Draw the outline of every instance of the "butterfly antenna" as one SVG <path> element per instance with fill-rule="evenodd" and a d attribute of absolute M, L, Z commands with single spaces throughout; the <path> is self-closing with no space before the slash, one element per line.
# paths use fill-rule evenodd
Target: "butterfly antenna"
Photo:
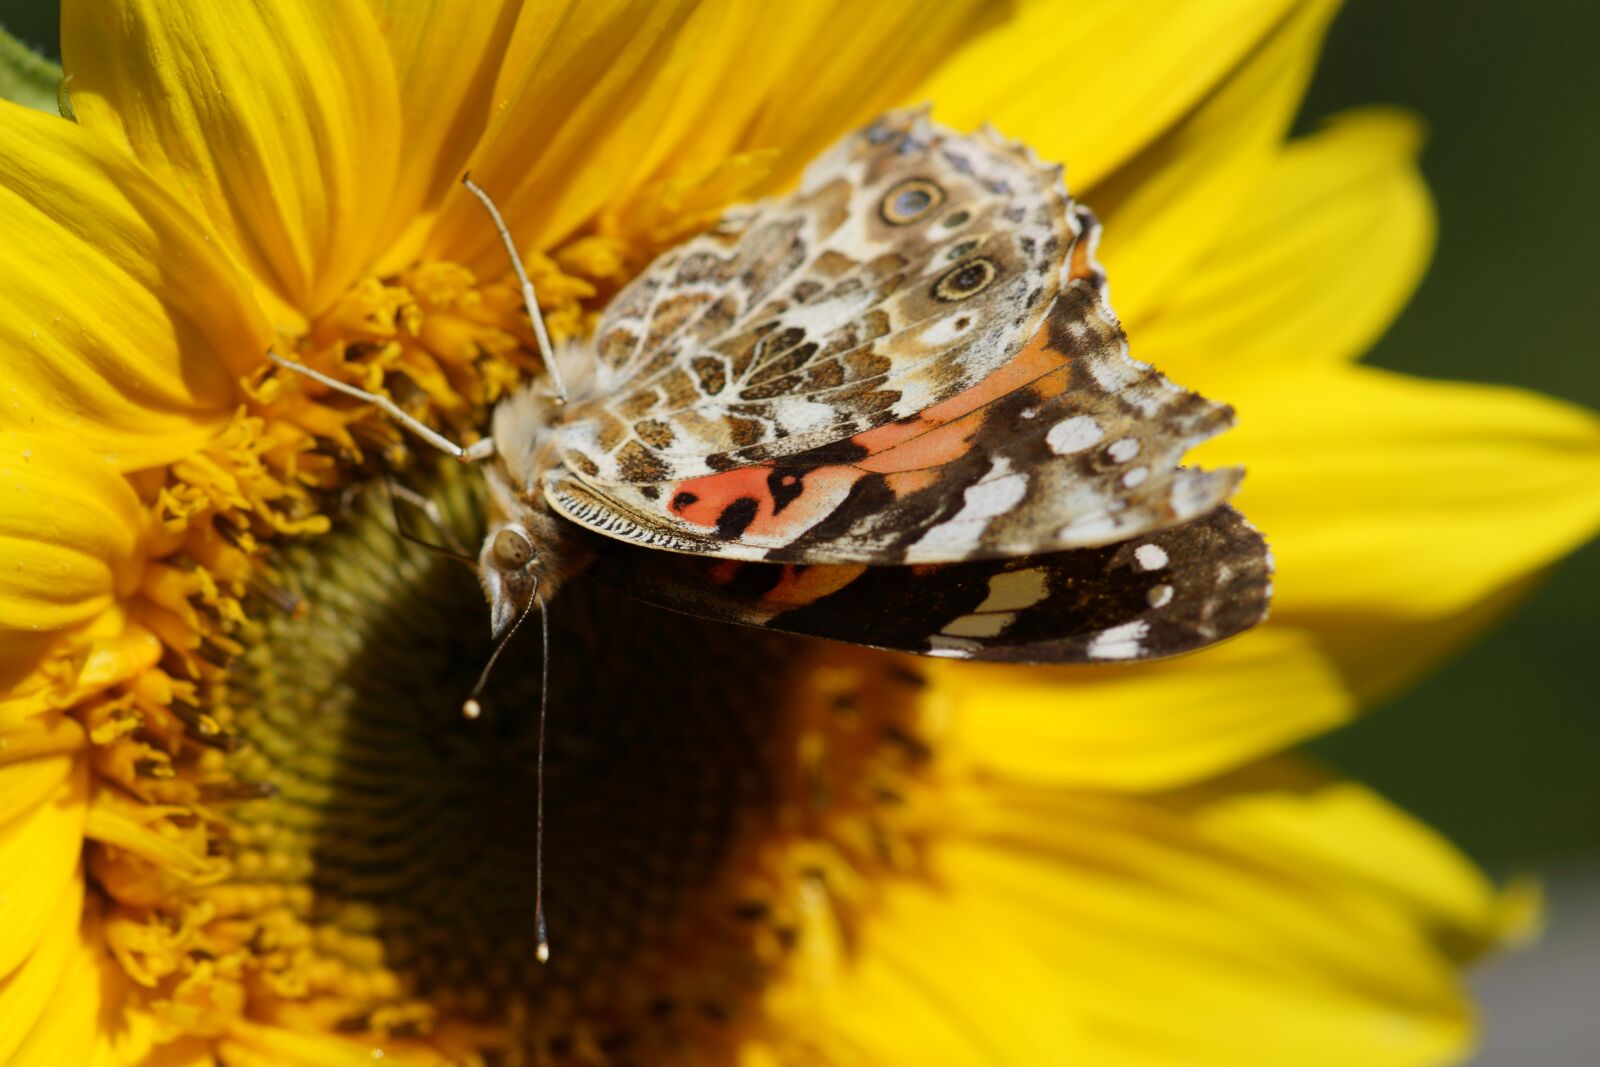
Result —
<path fill-rule="evenodd" d="M 315 381 L 328 388 L 373 405 L 434 447 L 463 462 L 470 462 L 492 455 L 494 439 L 487 437 L 466 448 L 448 439 L 399 407 L 391 398 L 364 390 L 331 377 L 301 363 L 285 359 L 269 349 L 266 356 L 277 366 Z"/>
<path fill-rule="evenodd" d="M 550 663 L 549 621 L 544 603 L 536 594 L 535 599 L 539 604 L 542 626 L 541 690 L 537 744 L 536 769 L 535 901 L 536 959 L 542 964 L 549 960 L 550 951 L 543 893 L 544 866 L 543 861 L 544 832 L 546 732 Z"/>
<path fill-rule="evenodd" d="M 565 404 L 568 397 L 539 306 L 533 284 L 525 269 L 509 229 L 494 202 L 484 190 L 470 179 L 470 175 L 464 175 L 461 182 L 485 207 L 506 249 L 520 284 L 525 307 L 534 329 L 541 356 L 548 376 L 560 401 Z"/>
<path fill-rule="evenodd" d="M 541 618 L 541 694 L 536 749 L 535 897 L 536 959 L 542 964 L 549 961 L 550 950 L 543 890 L 544 872 L 545 774 L 546 735 L 550 662 L 549 619 L 545 604 L 536 589 L 533 597 L 495 648 L 463 706 L 463 714 L 469 719 L 477 719 L 481 714 L 481 705 L 478 699 L 497 659 L 532 609 L 537 605 Z"/>
<path fill-rule="evenodd" d="M 518 615 L 512 625 L 496 645 L 462 706 L 462 714 L 468 719 L 474 720 L 480 717 L 482 708 L 479 698 L 499 657 L 512 639 L 536 603 L 542 603 L 537 596 L 537 587 L 535 587 L 535 594 Z"/>

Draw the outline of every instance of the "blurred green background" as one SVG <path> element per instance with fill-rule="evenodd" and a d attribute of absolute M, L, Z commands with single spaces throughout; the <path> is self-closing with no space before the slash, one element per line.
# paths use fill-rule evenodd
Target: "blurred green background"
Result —
<path fill-rule="evenodd" d="M 1441 235 L 1434 264 L 1414 300 L 1369 357 L 1371 363 L 1425 375 L 1521 385 L 1600 407 L 1600 318 L 1595 312 L 1597 221 L 1591 193 L 1600 158 L 1600 78 L 1590 52 L 1600 36 L 1600 5 L 1538 0 L 1511 9 L 1489 2 L 1353 0 L 1337 21 L 1302 115 L 1304 125 L 1345 107 L 1376 101 L 1404 104 L 1425 116 L 1431 131 L 1423 165 L 1438 202 Z M 1554 570 L 1537 593 L 1490 635 L 1392 706 L 1315 745 L 1320 755 L 1363 778 L 1440 828 L 1493 870 L 1502 871 L 1600 862 L 1600 709 L 1595 641 L 1600 632 L 1600 551 L 1593 545 Z M 1488 324 L 1478 309 L 1509 306 L 1525 315 L 1515 324 Z"/>
<path fill-rule="evenodd" d="M 1404 105 L 1424 115 L 1432 130 L 1423 165 L 1438 201 L 1442 233 L 1434 265 L 1413 302 L 1369 357 L 1371 363 L 1422 375 L 1516 384 L 1600 408 L 1600 316 L 1595 309 L 1600 222 L 1591 191 L 1600 168 L 1600 73 L 1591 53 L 1600 36 L 1600 4 L 1531 0 L 1515 8 L 1485 0 L 1350 0 L 1336 23 L 1301 117 L 1302 128 L 1347 107 L 1380 102 Z M 1593 989 L 1600 981 L 1600 726 L 1596 638 L 1600 633 L 1600 547 L 1591 546 L 1554 570 L 1537 592 L 1496 630 L 1392 706 L 1314 745 L 1317 755 L 1363 779 L 1447 834 L 1493 872 L 1548 871 L 1552 873 L 1556 937 L 1485 984 L 1492 1037 L 1483 1064 L 1578 1064 L 1600 1055 Z M 55 5 L 34 0 L 0 0 L 0 23 L 48 52 L 56 48 Z M 1510 307 L 1524 316 L 1514 324 L 1484 322 L 1478 309 Z"/>

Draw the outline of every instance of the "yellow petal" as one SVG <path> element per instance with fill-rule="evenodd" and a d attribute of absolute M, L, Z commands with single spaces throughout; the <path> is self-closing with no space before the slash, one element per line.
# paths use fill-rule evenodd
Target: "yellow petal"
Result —
<path fill-rule="evenodd" d="M 1243 463 L 1248 473 L 1237 503 L 1266 534 L 1277 557 L 1275 617 L 1287 622 L 1356 615 L 1417 619 L 1460 611 L 1561 557 L 1592 535 L 1600 521 L 1600 420 L 1588 412 L 1516 389 L 1425 381 L 1370 368 L 1336 365 L 1234 379 L 1226 395 L 1239 411 L 1238 427 L 1195 453 L 1201 465 Z"/>
<path fill-rule="evenodd" d="M 696 51 L 715 37 L 720 5 L 712 4 L 697 14 L 695 0 L 534 0 L 523 7 L 494 97 L 497 110 L 471 167 L 475 181 L 489 191 L 524 246 L 547 247 L 649 172 L 648 155 L 657 130 L 671 112 L 673 94 L 689 74 Z M 503 255 L 494 259 L 494 239 L 480 207 L 460 190 L 447 203 L 434 236 L 430 254 L 501 274 L 505 267 Z"/>
<path fill-rule="evenodd" d="M 928 86 L 970 42 L 1005 27 L 1015 16 L 1006 5 L 970 0 L 930 4 L 899 0 L 863 4 L 847 1 L 833 4 L 779 5 L 800 8 L 802 23 L 767 27 L 745 44 L 770 71 L 771 79 L 753 101 L 761 105 L 742 140 L 746 149 L 774 149 L 780 154 L 770 184 L 781 187 L 794 179 L 808 162 L 844 134 L 891 107 L 944 99 Z M 963 86 L 947 90 L 957 103 L 965 103 L 973 89 Z"/>
<path fill-rule="evenodd" d="M 1297 612 L 1291 607 L 1284 614 L 1300 617 L 1344 677 L 1344 684 L 1360 707 L 1372 707 L 1428 674 L 1434 667 L 1500 621 L 1526 597 L 1541 576 L 1537 573 L 1522 577 L 1492 591 L 1468 607 L 1432 619 L 1377 612 Z"/>
<path fill-rule="evenodd" d="M 917 87 L 966 41 L 1008 16 L 1007 6 L 978 0 L 955 0 L 931 6 L 904 0 L 882 0 L 867 6 L 847 0 L 802 4 L 733 4 L 722 17 L 715 41 L 699 49 L 688 77 L 673 95 L 673 106 L 654 143 L 662 162 L 646 182 L 636 182 L 620 211 L 609 208 L 600 225 L 651 243 L 678 226 L 690 230 L 704 226 L 711 209 L 786 189 L 812 159 L 844 134 L 893 106 L 920 101 Z M 667 227 L 629 226 L 627 218 L 637 206 L 643 219 L 657 213 L 676 215 Z"/>
<path fill-rule="evenodd" d="M 86 907 L 80 919 L 78 934 L 56 983 L 55 995 L 50 996 L 15 1052 L 5 1062 L 8 1067 L 56 1067 L 69 1064 L 95 1067 L 106 1062 L 96 1052 L 109 1050 L 112 1027 L 120 1029 L 120 1022 L 107 1014 L 109 995 L 119 985 L 114 963 L 100 942 L 97 917 L 92 901 L 85 901 Z"/>
<path fill-rule="evenodd" d="M 935 690 L 951 705 L 957 748 L 983 768 L 1028 781 L 1131 789 L 1192 780 L 1326 730 L 1410 680 L 1500 616 L 1537 572 L 1587 538 L 1600 522 L 1600 420 L 1568 406 L 1513 390 L 1425 382 L 1381 371 L 1335 364 L 1292 373 L 1244 375 L 1224 393 L 1240 405 L 1241 426 L 1208 449 L 1201 463 L 1245 465 L 1249 473 L 1239 503 L 1266 532 L 1277 560 L 1273 618 L 1257 631 L 1194 655 L 1143 666 L 1058 669 L 1002 667 L 940 662 Z"/>
<path fill-rule="evenodd" d="M 99 458 L 54 440 L 7 432 L 0 439 L 0 557 L 0 634 L 9 631 L 37 632 L 58 629 L 90 618 L 110 608 L 118 597 L 130 594 L 139 582 L 141 556 L 138 552 L 143 518 L 139 502 L 125 479 Z"/>
<path fill-rule="evenodd" d="M 1357 783 L 1340 780 L 1289 760 L 1277 760 L 1244 767 L 1231 775 L 1161 797 L 1164 806 L 1192 815 L 1203 833 L 1224 839 L 1247 853 L 1276 857 L 1327 886 L 1345 884 L 1359 894 L 1376 894 L 1414 919 L 1420 929 L 1436 936 L 1440 948 L 1464 962 L 1486 947 L 1525 935 L 1534 916 L 1526 886 L 1501 895 L 1459 851 L 1427 826 L 1398 811 Z"/>
<path fill-rule="evenodd" d="M 799 1045 L 812 1055 L 776 1054 L 776 1063 L 816 1062 L 864 1067 L 1037 1067 L 1044 1064 L 1083 1063 L 1114 1067 L 1116 1061 L 1082 1059 L 1092 1037 L 1082 1031 L 1084 1018 L 1063 1010 L 1062 1002 L 1040 1003 L 1061 985 L 1059 974 L 1071 961 L 1039 952 L 1034 941 L 1018 935 L 1014 922 L 997 923 L 985 900 L 965 885 L 949 884 L 936 889 L 917 882 L 893 882 L 851 939 L 834 933 L 825 970 L 801 974 L 796 988 L 771 999 L 783 1032 L 777 1043 Z M 830 935 L 826 923 L 807 925 L 807 940 L 820 941 Z M 817 945 L 806 944 L 808 955 L 817 956 Z"/>
<path fill-rule="evenodd" d="M 566 236 L 602 208 L 624 202 L 652 181 L 669 176 L 691 183 L 704 177 L 733 152 L 777 153 L 769 183 L 783 184 L 819 151 L 856 124 L 906 97 L 957 44 L 996 18 L 996 7 L 973 0 L 931 6 L 898 0 L 879 3 L 749 4 L 734 0 L 604 0 L 545 0 L 525 6 L 496 97 L 498 113 L 472 166 L 474 177 L 492 193 L 524 246 L 543 248 Z M 458 195 L 440 220 L 433 253 L 487 270 L 504 269 L 477 205 Z"/>
<path fill-rule="evenodd" d="M 0 155 L 0 269 L 8 280 L 0 290 L 0 351 L 4 351 L 4 382 L 0 386 L 0 428 L 58 434 L 78 448 L 100 453 L 124 470 L 157 465 L 193 451 L 219 427 L 238 400 L 235 378 L 264 352 L 270 335 L 235 272 L 204 226 L 131 158 L 72 123 L 0 102 L 0 140 L 13 148 Z"/>
<path fill-rule="evenodd" d="M 1020 667 L 937 661 L 928 662 L 933 693 L 946 705 L 952 732 L 949 745 L 983 771 L 1022 781 L 1119 789 L 1138 789 L 1191 780 L 1236 765 L 1339 724 L 1356 710 L 1348 685 L 1314 631 L 1271 624 L 1212 649 L 1176 659 L 1140 665 L 1054 668 Z"/>
<path fill-rule="evenodd" d="M 1105 227 L 1100 257 L 1110 280 L 1113 305 L 1135 337 L 1142 317 L 1161 302 L 1173 284 L 1191 274 L 1196 264 L 1234 224 L 1237 212 L 1273 162 L 1315 65 L 1323 33 L 1337 6 L 1337 0 L 1313 0 L 1298 7 L 1235 71 L 1178 123 L 1107 177 L 1085 188 L 1073 175 L 1071 157 L 1067 158 L 1069 180 L 1082 200 L 1098 213 Z"/>
<path fill-rule="evenodd" d="M 915 97 L 934 101 L 939 118 L 968 129 L 990 121 L 1005 135 L 1027 141 L 1043 158 L 1066 162 L 1069 182 L 1078 192 L 1090 188 L 1137 155 L 1227 80 L 1238 77 L 1240 66 L 1292 17 L 1301 0 L 1149 0 L 1133 5 L 1110 0 L 1038 0 L 1022 5 L 1015 16 L 964 46 L 918 90 Z"/>
<path fill-rule="evenodd" d="M 93 895 L 82 901 L 79 930 L 55 989 L 19 1047 L 6 1064 L 14 1067 L 216 1067 L 210 1042 L 193 1038 L 173 1039 L 169 1028 L 148 1009 L 148 992 L 135 986 L 106 945 L 99 901 Z"/>
<path fill-rule="evenodd" d="M 126 603 L 120 603 L 94 616 L 91 622 L 62 631 L 24 633 L 11 629 L 0 642 L 0 729 L 52 710 L 71 707 L 84 698 L 134 678 L 158 663 L 164 650 L 156 634 L 130 619 Z"/>
<path fill-rule="evenodd" d="M 247 264 L 274 302 L 274 317 L 282 326 L 299 326 L 295 312 L 314 313 L 329 305 L 372 261 L 389 218 L 399 156 L 400 108 L 392 61 L 374 15 L 364 0 L 181 3 L 176 0 L 67 0 L 62 13 L 62 50 L 78 121 L 92 132 L 127 143 L 146 166 L 189 200 Z"/>
<path fill-rule="evenodd" d="M 1284 782 L 1246 775 L 1176 797 L 1134 797 L 1041 790 L 979 790 L 955 803 L 949 841 L 931 854 L 937 889 L 908 886 L 894 890 L 862 932 L 855 968 L 833 1004 L 865 1062 L 1091 1063 L 1102 1066 L 1196 1063 L 1270 1067 L 1381 1067 L 1430 1064 L 1460 1052 L 1472 1028 L 1446 935 L 1463 917 L 1472 931 L 1489 937 L 1500 912 L 1480 877 L 1420 828 L 1353 785 Z M 942 1033 L 990 1055 L 945 1060 L 932 1048 L 898 1051 L 905 1007 L 920 993 L 945 1020 Z M 1379 850 L 1421 838 L 1428 847 L 1405 860 L 1405 872 L 1420 884 L 1406 890 L 1344 860 L 1367 845 Z M 1055 1031 L 1054 1051 L 1043 1054 L 1023 1043 L 1045 1028 Z M 899 997 L 884 996 L 880 974 L 891 967 L 900 979 Z M 1335 791 L 1346 816 L 1330 819 L 1323 790 Z"/>
<path fill-rule="evenodd" d="M 84 900 L 84 879 L 79 868 L 66 884 L 55 887 L 40 934 L 30 956 L 14 969 L 0 973 L 0 1063 L 12 1063 L 12 1056 L 44 1014 L 48 1005 L 61 995 L 61 982 L 80 947 L 80 925 Z M 62 1064 L 74 1061 L 57 1059 L 53 1063 Z"/>
<path fill-rule="evenodd" d="M 1376 109 L 1342 116 L 1314 135 L 1291 143 L 1281 152 L 1214 249 L 1173 285 L 1155 308 L 1130 327 L 1138 355 L 1184 383 L 1205 383 L 1221 374 L 1250 373 L 1273 365 L 1358 358 L 1394 318 L 1421 278 L 1434 244 L 1433 204 L 1415 163 L 1421 137 L 1417 121 L 1404 113 Z"/>
<path fill-rule="evenodd" d="M 82 881 L 79 866 L 87 807 L 88 761 L 65 756 L 0 764 L 0 788 L 24 790 L 24 795 L 12 794 L 12 802 L 21 806 L 0 814 L 7 817 L 0 824 L 0 901 L 4 902 L 5 923 L 0 925 L 0 976 L 9 975 L 25 964 L 48 933 L 56 907 L 71 885 Z"/>
<path fill-rule="evenodd" d="M 22 818 L 45 802 L 69 775 L 73 765 L 71 754 L 54 754 L 25 759 L 12 759 L 8 750 L 0 767 L 0 827 L 6 826 L 13 820 Z M 0 741 L 9 749 L 11 741 L 24 731 L 0 726 Z"/>
<path fill-rule="evenodd" d="M 412 233 L 389 248 L 374 273 L 382 274 L 402 268 L 414 259 L 444 195 L 458 182 L 490 116 L 491 95 L 520 5 L 514 0 L 462 4 L 439 0 L 371 0 L 392 58 L 399 88 L 402 128 L 399 169 L 387 232 L 394 233 L 409 228 Z"/>
<path fill-rule="evenodd" d="M 27 634 L 11 628 L 0 642 L 0 708 L 0 725 L 20 720 L 55 705 L 51 703 L 63 680 L 73 672 L 72 659 L 76 650 L 63 634 L 51 630 Z"/>

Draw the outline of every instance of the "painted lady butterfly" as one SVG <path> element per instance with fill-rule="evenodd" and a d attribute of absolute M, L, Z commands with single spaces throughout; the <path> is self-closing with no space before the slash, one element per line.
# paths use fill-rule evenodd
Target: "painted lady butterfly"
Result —
<path fill-rule="evenodd" d="M 478 563 L 498 637 L 578 570 L 651 604 L 706 617 L 916 653 L 1013 662 L 1131 661 L 1188 652 L 1248 629 L 1266 615 L 1271 559 L 1262 538 L 1227 502 L 1243 472 L 1179 468 L 1184 452 L 1231 425 L 1232 410 L 1180 388 L 1130 356 L 1094 256 L 1099 223 L 1066 193 L 1061 170 L 987 128 L 967 137 L 934 124 L 920 111 L 889 114 L 815 160 L 793 195 L 730 211 L 714 229 L 660 256 L 610 303 L 592 339 L 556 352 L 558 377 L 536 381 L 496 408 L 488 473 L 491 524 Z"/>

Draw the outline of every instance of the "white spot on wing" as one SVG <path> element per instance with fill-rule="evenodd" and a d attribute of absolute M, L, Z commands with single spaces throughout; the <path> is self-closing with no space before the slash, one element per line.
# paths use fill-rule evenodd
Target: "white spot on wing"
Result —
<path fill-rule="evenodd" d="M 1087 652 L 1091 658 L 1104 659 L 1127 659 L 1136 658 L 1142 650 L 1141 641 L 1148 634 L 1149 624 L 1143 620 L 1136 620 L 1107 630 L 1096 636 L 1089 644 Z"/>
<path fill-rule="evenodd" d="M 974 316 L 969 312 L 964 311 L 947 315 L 922 330 L 918 336 L 918 342 L 931 348 L 944 348 L 956 342 L 968 332 L 973 324 Z"/>
<path fill-rule="evenodd" d="M 973 640 L 937 635 L 932 635 L 929 639 L 928 655 L 936 657 L 953 658 L 970 658 L 982 648 L 981 643 Z"/>
<path fill-rule="evenodd" d="M 785 397 L 774 403 L 774 411 L 779 425 L 790 434 L 798 434 L 832 425 L 837 419 L 839 410 L 833 405 L 792 397 Z"/>
<path fill-rule="evenodd" d="M 1092 377 L 1101 388 L 1136 407 L 1141 413 L 1150 416 L 1160 411 L 1161 401 L 1149 388 L 1136 388 L 1143 373 L 1150 370 L 1150 365 L 1134 359 L 1122 352 L 1111 352 L 1088 360 L 1087 366 Z"/>
<path fill-rule="evenodd" d="M 1189 518 L 1215 506 L 1217 502 L 1211 478 L 1207 472 L 1195 470 L 1181 470 L 1174 479 L 1170 500 L 1174 512 L 1181 518 Z"/>
<path fill-rule="evenodd" d="M 1015 612 L 1035 605 L 1049 596 L 1048 575 L 1037 567 L 995 574 L 988 581 L 989 593 L 985 600 L 974 610 L 979 613 L 990 612 Z"/>
<path fill-rule="evenodd" d="M 950 521 L 968 521 L 993 518 L 1010 510 L 1024 498 L 1028 477 L 1022 473 L 1011 473 L 1009 460 L 1004 457 L 997 457 L 986 475 L 965 491 L 963 509 Z"/>
<path fill-rule="evenodd" d="M 1135 488 L 1142 484 L 1148 479 L 1149 471 L 1147 467 L 1138 467 L 1130 470 L 1122 477 L 1122 484 L 1129 489 Z"/>
<path fill-rule="evenodd" d="M 1103 432 L 1096 421 L 1090 417 L 1080 415 L 1065 419 L 1055 424 L 1046 435 L 1046 443 L 1057 455 L 1067 455 L 1086 448 L 1100 440 Z"/>
<path fill-rule="evenodd" d="M 1166 566 L 1169 561 L 1169 554 L 1158 545 L 1151 543 L 1138 546 L 1134 551 L 1134 557 L 1139 566 L 1146 571 L 1153 571 Z"/>
<path fill-rule="evenodd" d="M 1107 451 L 1111 458 L 1118 463 L 1126 462 L 1138 454 L 1140 450 L 1140 442 L 1131 438 L 1124 438 L 1113 442 L 1108 446 Z"/>
<path fill-rule="evenodd" d="M 940 551 L 964 550 L 977 545 L 990 520 L 1013 509 L 1026 495 L 1028 476 L 1024 473 L 1013 473 L 1008 459 L 1002 456 L 993 459 L 989 471 L 977 482 L 965 488 L 962 510 L 944 522 L 932 526 L 908 550 L 909 557 Z"/>
<path fill-rule="evenodd" d="M 1163 584 L 1152 587 L 1147 594 L 1147 601 L 1152 609 L 1163 608 L 1173 600 L 1174 594 L 1174 588 L 1170 585 Z"/>
<path fill-rule="evenodd" d="M 1103 512 L 1080 516 L 1059 529 L 1056 534 L 1057 540 L 1063 544 L 1084 546 L 1101 544 L 1114 537 L 1118 529 L 1117 524 L 1113 518 Z"/>
<path fill-rule="evenodd" d="M 1015 615 L 1008 612 L 985 614 L 969 614 L 960 616 L 945 626 L 941 632 L 948 636 L 977 638 L 998 636 L 1015 619 Z"/>

